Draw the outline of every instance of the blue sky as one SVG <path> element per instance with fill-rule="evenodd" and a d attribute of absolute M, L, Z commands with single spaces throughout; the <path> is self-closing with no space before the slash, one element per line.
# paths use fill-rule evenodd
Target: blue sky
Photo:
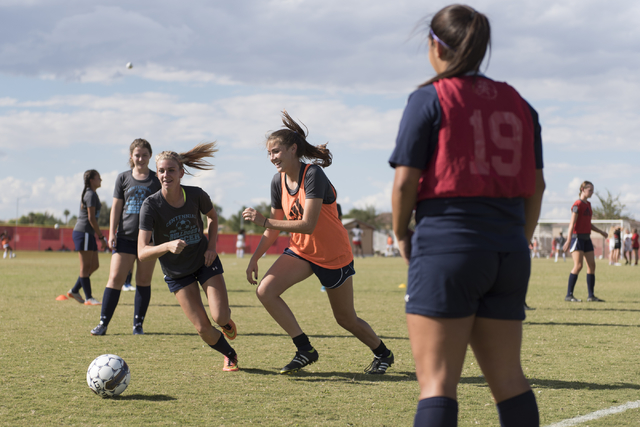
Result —
<path fill-rule="evenodd" d="M 265 134 L 281 127 L 279 112 L 284 108 L 309 127 L 311 144 L 329 143 L 335 162 L 326 171 L 336 188 L 344 210 L 374 205 L 379 211 L 389 211 L 393 171 L 387 164 L 408 93 L 433 74 L 421 35 L 411 37 L 420 20 L 448 3 L 440 1 L 361 1 L 248 0 L 243 2 L 159 1 L 0 0 L 0 219 L 6 220 L 33 211 L 47 211 L 61 218 L 65 209 L 77 214 L 84 170 L 97 168 L 104 180 L 97 194 L 111 206 L 115 176 L 127 168 L 128 146 L 134 138 L 145 137 L 157 153 L 164 150 L 185 151 L 200 142 L 217 140 L 220 150 L 214 160 L 216 169 L 185 180 L 185 184 L 203 186 L 227 217 L 241 208 L 269 200 L 269 182 L 274 172 L 264 149 Z M 543 203 L 543 218 L 567 218 L 582 179 L 593 180 L 597 191 L 619 194 L 627 212 L 640 220 L 640 143 L 640 26 L 640 4 L 630 1 L 586 1 L 575 2 L 494 0 L 468 3 L 490 17 L 493 33 L 492 53 L 485 71 L 488 76 L 511 83 L 538 110 L 542 124 L 547 188 Z"/>

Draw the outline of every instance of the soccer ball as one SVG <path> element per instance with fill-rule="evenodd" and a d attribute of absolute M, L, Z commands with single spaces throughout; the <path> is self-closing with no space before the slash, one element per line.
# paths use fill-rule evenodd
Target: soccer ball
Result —
<path fill-rule="evenodd" d="M 133 68 L 133 64 L 130 62 L 126 64 L 126 68 L 131 69 Z"/>
<path fill-rule="evenodd" d="M 129 368 L 125 361 L 119 356 L 111 354 L 105 354 L 96 358 L 90 365 L 87 372 L 87 382 L 92 391 L 103 398 L 118 396 L 126 389 L 130 381 L 130 373 Z"/>

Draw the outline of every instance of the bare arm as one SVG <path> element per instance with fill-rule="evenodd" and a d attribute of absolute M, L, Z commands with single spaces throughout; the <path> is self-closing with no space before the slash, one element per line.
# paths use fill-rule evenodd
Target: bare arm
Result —
<path fill-rule="evenodd" d="M 258 276 L 258 261 L 267 250 L 277 239 L 279 234 L 278 230 L 267 228 L 264 233 L 257 247 L 252 256 L 246 271 L 246 276 L 249 283 L 253 284 L 257 284 Z M 271 208 L 271 218 L 274 220 L 282 220 L 284 217 L 284 211 L 281 209 L 277 209 Z"/>
<path fill-rule="evenodd" d="M 187 246 L 186 242 L 180 239 L 166 242 L 157 246 L 150 244 L 152 235 L 152 231 L 139 230 L 138 243 L 138 257 L 140 261 L 154 260 L 169 252 L 176 254 L 181 253 L 183 249 Z"/>
<path fill-rule="evenodd" d="M 211 266 L 217 257 L 217 243 L 218 221 L 217 213 L 213 207 L 206 215 L 208 219 L 208 247 L 205 253 L 205 266 Z"/>
<path fill-rule="evenodd" d="M 319 217 L 322 206 L 322 199 L 317 198 L 306 199 L 304 209 L 303 218 L 300 220 L 287 220 L 271 218 L 266 218 L 261 214 L 252 208 L 247 208 L 243 213 L 243 218 L 256 224 L 271 229 L 294 233 L 309 234 L 313 233 Z"/>
<path fill-rule="evenodd" d="M 566 252 L 568 251 L 573 234 L 574 229 L 577 219 L 578 215 L 576 212 L 572 212 L 572 213 L 569 225 L 567 240 L 564 245 L 563 247 L 563 251 Z"/>
<path fill-rule="evenodd" d="M 525 199 L 524 203 L 525 213 L 525 228 L 524 230 L 527 241 L 531 241 L 539 218 L 543 194 L 546 186 L 542 169 L 536 169 L 535 188 L 534 194 L 530 197 Z"/>
<path fill-rule="evenodd" d="M 411 238 L 412 232 L 408 227 L 414 207 L 416 205 L 418 185 L 421 173 L 421 169 L 405 166 L 398 166 L 396 167 L 392 193 L 392 209 L 393 213 L 392 220 L 394 232 L 398 240 L 399 249 L 402 256 L 408 265 L 411 252 Z"/>
<path fill-rule="evenodd" d="M 101 242 L 102 246 L 102 250 L 106 250 L 105 249 L 107 245 L 105 238 L 100 229 L 97 221 L 96 214 L 96 207 L 88 207 L 87 210 L 88 216 L 88 220 L 94 231 L 98 236 L 98 237 Z"/>
<path fill-rule="evenodd" d="M 124 204 L 124 200 L 122 199 L 113 198 L 113 202 L 110 215 L 110 225 L 108 242 L 111 248 L 116 248 L 116 230 L 119 224 L 119 220 L 120 220 L 123 209 Z"/>
<path fill-rule="evenodd" d="M 600 229 L 593 224 L 591 224 L 591 230 L 595 231 L 602 235 L 604 238 L 608 238 L 608 233 Z"/>

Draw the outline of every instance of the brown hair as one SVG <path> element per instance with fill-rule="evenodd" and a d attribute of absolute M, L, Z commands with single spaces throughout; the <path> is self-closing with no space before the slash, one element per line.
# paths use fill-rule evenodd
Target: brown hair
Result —
<path fill-rule="evenodd" d="M 266 146 L 273 142 L 277 142 L 288 147 L 296 144 L 297 148 L 296 153 L 297 157 L 310 160 L 312 163 L 325 168 L 331 165 L 332 161 L 332 154 L 326 147 L 328 143 L 316 146 L 309 144 L 306 139 L 308 135 L 308 128 L 303 124 L 305 130 L 296 122 L 290 116 L 284 109 L 282 112 L 282 121 L 284 125 L 284 129 L 273 132 L 267 136 Z"/>
<path fill-rule="evenodd" d="M 491 31 L 488 18 L 483 14 L 466 5 L 454 4 L 445 7 L 436 13 L 427 25 L 429 42 L 434 42 L 431 32 L 442 41 L 441 46 L 445 49 L 442 58 L 450 63 L 447 69 L 421 85 L 423 87 L 441 79 L 463 75 L 469 72 L 478 72 L 487 50 L 491 45 Z"/>
<path fill-rule="evenodd" d="M 172 159 L 176 161 L 180 167 L 189 175 L 193 175 L 184 167 L 188 167 L 200 170 L 209 170 L 213 169 L 213 165 L 202 158 L 209 157 L 214 157 L 214 153 L 218 151 L 215 141 L 208 143 L 202 143 L 197 145 L 189 151 L 182 153 L 178 153 L 171 151 L 164 151 L 158 154 L 155 159 L 156 163 L 161 160 L 168 159 Z"/>
<path fill-rule="evenodd" d="M 589 181 L 584 181 L 580 186 L 579 194 L 580 196 L 582 192 L 586 186 L 591 185 L 593 187 L 594 187 L 593 183 Z"/>
<path fill-rule="evenodd" d="M 133 141 L 130 145 L 130 156 L 134 153 L 132 152 L 137 148 L 146 148 L 149 152 L 150 155 L 152 155 L 152 149 L 150 144 L 147 140 L 140 138 L 138 138 Z M 129 160 L 129 165 L 131 169 L 135 166 L 133 161 L 130 157 Z"/>
<path fill-rule="evenodd" d="M 95 178 L 95 176 L 99 174 L 98 171 L 91 169 L 93 170 L 89 170 L 85 171 L 84 176 L 83 174 L 84 186 L 83 191 L 81 197 L 81 206 L 82 208 L 86 208 L 86 206 L 84 202 L 84 196 L 86 192 L 90 187 L 90 180 Z"/>

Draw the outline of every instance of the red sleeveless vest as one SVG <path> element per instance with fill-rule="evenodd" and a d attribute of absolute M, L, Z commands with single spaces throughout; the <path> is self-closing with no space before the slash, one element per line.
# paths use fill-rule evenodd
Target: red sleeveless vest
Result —
<path fill-rule="evenodd" d="M 442 110 L 442 117 L 437 146 L 427 168 L 422 173 L 418 190 L 418 201 L 433 198 L 464 197 L 486 197 L 499 198 L 530 197 L 535 190 L 534 125 L 528 105 L 513 88 L 505 83 L 497 82 L 481 77 L 464 76 L 440 80 L 434 83 Z"/>

